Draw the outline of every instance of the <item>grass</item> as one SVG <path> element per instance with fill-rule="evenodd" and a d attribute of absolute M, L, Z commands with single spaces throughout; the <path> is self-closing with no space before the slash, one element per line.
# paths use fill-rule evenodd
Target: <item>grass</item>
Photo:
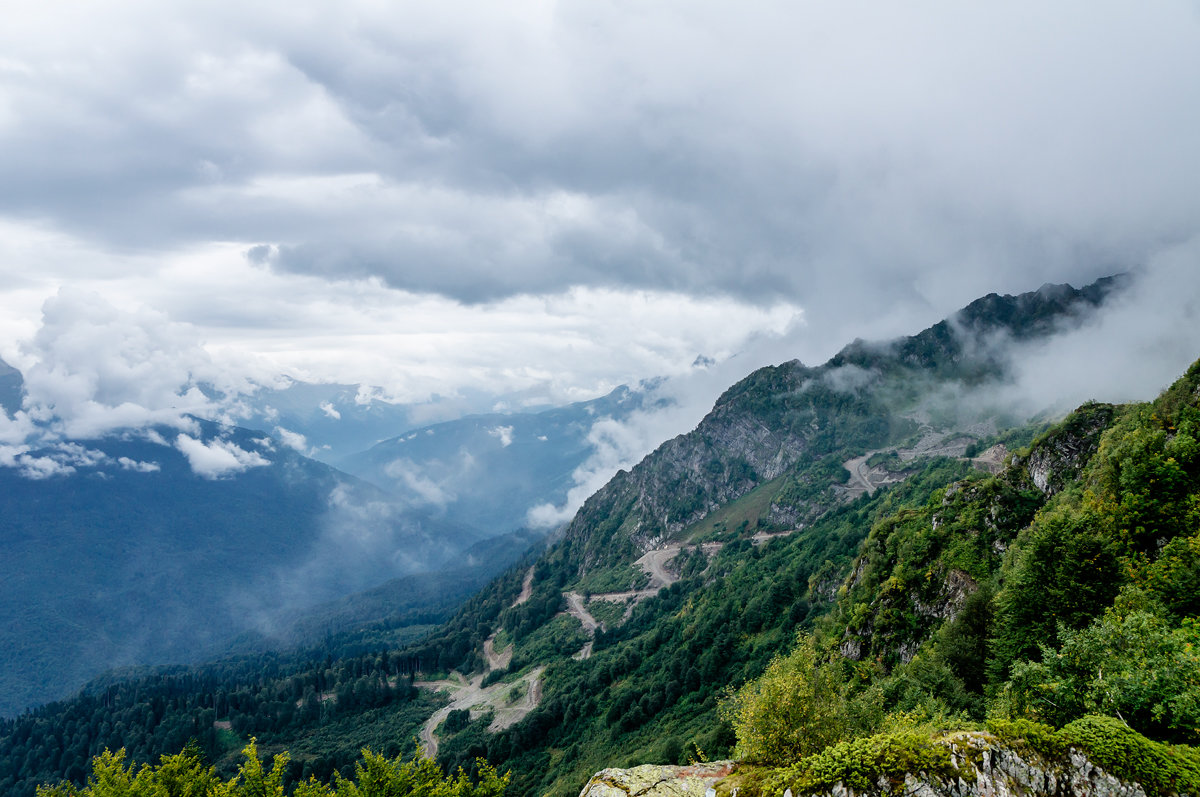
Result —
<path fill-rule="evenodd" d="M 756 530 L 760 522 L 768 517 L 773 502 L 786 481 L 787 476 L 782 476 L 768 482 L 763 483 L 735 501 L 722 507 L 684 531 L 683 538 L 693 542 L 718 541 L 733 539 Z"/>

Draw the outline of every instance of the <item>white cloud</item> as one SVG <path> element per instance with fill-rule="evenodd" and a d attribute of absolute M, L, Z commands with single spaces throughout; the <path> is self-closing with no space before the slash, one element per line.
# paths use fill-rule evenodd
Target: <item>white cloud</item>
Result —
<path fill-rule="evenodd" d="M 385 466 L 384 472 L 409 491 L 416 502 L 440 507 L 446 505 L 455 499 L 455 494 L 446 482 L 435 481 L 426 474 L 418 464 L 409 459 L 399 458 Z"/>
<path fill-rule="evenodd" d="M 502 447 L 508 447 L 513 441 L 513 426 L 498 426 L 488 430 L 487 434 L 498 439 Z"/>
<path fill-rule="evenodd" d="M 216 439 L 207 443 L 185 434 L 179 434 L 175 441 L 175 447 L 186 457 L 193 472 L 203 478 L 214 479 L 243 472 L 250 468 L 270 465 L 270 461 L 258 453 L 245 451 L 231 441 Z"/>
<path fill-rule="evenodd" d="M 17 462 L 21 475 L 27 478 L 37 480 L 50 478 L 54 476 L 64 476 L 76 472 L 74 467 L 50 456 L 36 456 L 22 455 L 17 458 Z"/>
<path fill-rule="evenodd" d="M 197 341 L 193 329 L 173 322 L 159 312 L 140 307 L 123 311 L 99 295 L 65 286 L 43 304 L 41 325 L 34 337 L 22 346 L 23 374 L 26 392 L 24 406 L 29 418 L 57 434 L 71 439 L 98 437 L 117 430 L 162 424 L 185 428 L 189 423 L 186 414 L 209 415 L 218 405 L 199 390 L 202 381 L 223 390 L 235 390 L 246 385 L 220 371 Z"/>
<path fill-rule="evenodd" d="M 306 454 L 309 449 L 307 441 L 304 435 L 284 428 L 276 426 L 275 431 L 276 435 L 283 444 L 302 454 Z"/>
<path fill-rule="evenodd" d="M 131 458 L 122 456 L 117 458 L 117 462 L 123 469 L 141 473 L 146 473 L 157 472 L 161 470 L 161 466 L 155 462 L 138 461 Z"/>
<path fill-rule="evenodd" d="M 341 414 L 330 402 L 326 401 L 320 403 L 319 407 L 325 414 L 329 418 L 337 420 L 341 418 Z"/>
<path fill-rule="evenodd" d="M 818 362 L 854 336 L 874 338 L 912 332 L 988 291 L 1018 292 L 1046 280 L 1080 282 L 1155 259 L 1198 232 L 1200 106 L 1180 100 L 1200 91 L 1200 18 L 1193 4 L 1017 3 L 971 6 L 929 0 L 914 9 L 869 9 L 856 4 L 657 4 L 630 10 L 588 0 L 569 4 L 514 2 L 499 10 L 460 1 L 402 8 L 358 0 L 314 4 L 301 16 L 276 4 L 185 4 L 165 16 L 138 2 L 71 6 L 66 27 L 62 4 L 52 0 L 9 15 L 0 34 L 4 87 L 0 103 L 0 354 L 32 375 L 30 418 L 72 437 L 146 423 L 183 423 L 183 413 L 222 415 L 196 383 L 231 376 L 381 384 L 379 395 L 411 403 L 475 393 L 511 396 L 513 407 L 590 398 L 646 377 L 682 374 L 701 354 L 749 368 L 796 356 Z M 1198 271 L 1178 275 L 1188 291 L 1200 280 Z M 87 307 L 93 295 L 117 313 Z"/>

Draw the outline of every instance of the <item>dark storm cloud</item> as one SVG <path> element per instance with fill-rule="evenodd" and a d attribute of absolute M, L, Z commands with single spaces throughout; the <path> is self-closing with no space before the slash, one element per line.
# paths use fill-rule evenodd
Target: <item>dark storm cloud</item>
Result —
<path fill-rule="evenodd" d="M 0 213 L 39 218 L 115 247 L 166 248 L 213 240 L 247 241 L 247 256 L 278 269 L 334 278 L 376 276 L 393 286 L 476 302 L 579 285 L 632 287 L 801 301 L 815 326 L 850 311 L 868 317 L 900 304 L 934 316 L 989 290 L 1023 290 L 1046 279 L 1077 282 L 1141 262 L 1197 233 L 1200 120 L 1200 26 L 1194 5 L 1174 2 L 1139 8 L 1116 3 L 1010 4 L 985 9 L 938 2 L 900 8 L 854 3 L 656 4 L 652 7 L 581 3 L 555 5 L 405 4 L 383 8 L 352 3 L 325 8 L 119 5 L 101 15 L 80 6 L 66 34 L 35 13 L 7 35 L 0 137 Z"/>

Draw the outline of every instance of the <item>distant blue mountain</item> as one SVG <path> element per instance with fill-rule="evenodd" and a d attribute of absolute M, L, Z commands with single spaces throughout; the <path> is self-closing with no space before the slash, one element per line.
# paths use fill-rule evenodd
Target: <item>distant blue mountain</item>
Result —
<path fill-rule="evenodd" d="M 412 430 L 337 461 L 340 468 L 395 494 L 409 496 L 447 520 L 497 534 L 524 527 L 529 508 L 545 502 L 561 506 L 574 483 L 573 472 L 596 452 L 596 446 L 589 436 L 597 420 L 607 417 L 620 421 L 644 406 L 647 392 L 621 387 L 600 398 L 534 413 L 482 414 Z"/>
<path fill-rule="evenodd" d="M 247 416 L 269 432 L 197 420 L 190 431 L 163 427 L 99 439 L 46 443 L 0 468 L 0 641 L 0 717 L 67 694 L 109 668 L 194 661 L 225 650 L 236 639 L 239 647 L 284 645 L 400 612 L 446 607 L 524 551 L 541 534 L 522 531 L 531 506 L 565 501 L 574 470 L 597 450 L 589 435 L 598 418 L 623 419 L 644 404 L 645 392 L 619 388 L 603 398 L 534 413 L 475 415 L 413 430 L 412 408 L 380 401 L 359 402 L 357 386 L 295 384 L 253 396 Z M 393 437 L 339 460 L 353 475 L 303 455 L 277 439 L 281 429 L 306 435 L 308 452 L 326 457 L 377 441 L 385 428 Z M 0 361 L 0 404 L 10 415 L 21 407 L 22 374 Z"/>
<path fill-rule="evenodd" d="M 250 461 L 266 463 L 211 479 L 198 475 L 179 445 L 180 432 L 165 428 L 153 430 L 161 443 L 142 437 L 80 441 L 28 452 L 28 463 L 57 462 L 58 474 L 34 478 L 38 469 L 0 468 L 0 653 L 0 716 L 68 694 L 98 672 L 117 666 L 198 660 L 246 631 L 270 635 L 281 617 L 293 622 L 298 610 L 335 600 L 403 575 L 440 569 L 482 538 L 481 533 L 399 505 L 375 487 L 275 443 L 258 432 L 201 422 L 187 438 L 199 453 L 238 450 Z"/>
<path fill-rule="evenodd" d="M 11 415 L 20 408 L 23 395 L 23 381 L 21 373 L 15 368 L 0 360 L 0 407 Z"/>

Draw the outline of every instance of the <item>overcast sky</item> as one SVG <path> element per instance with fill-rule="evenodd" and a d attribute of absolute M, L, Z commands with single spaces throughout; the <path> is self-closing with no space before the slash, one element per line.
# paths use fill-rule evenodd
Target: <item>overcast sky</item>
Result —
<path fill-rule="evenodd" d="M 278 376 L 379 385 L 406 402 L 467 388 L 557 402 L 589 397 L 648 376 L 687 374 L 699 354 L 727 364 L 731 379 L 769 361 L 823 359 L 850 339 L 912 333 L 982 294 L 1031 290 L 1048 281 L 1081 284 L 1115 271 L 1168 267 L 1172 282 L 1149 304 L 1127 310 L 1114 343 L 1136 338 L 1140 359 L 1169 337 L 1184 364 L 1200 354 L 1194 314 L 1200 291 L 1200 5 L 1196 2 L 697 2 L 365 2 L 7 1 L 0 31 L 0 356 L 32 375 L 45 401 L 81 409 L 88 429 L 177 405 L 189 381 L 204 378 L 233 387 Z"/>

